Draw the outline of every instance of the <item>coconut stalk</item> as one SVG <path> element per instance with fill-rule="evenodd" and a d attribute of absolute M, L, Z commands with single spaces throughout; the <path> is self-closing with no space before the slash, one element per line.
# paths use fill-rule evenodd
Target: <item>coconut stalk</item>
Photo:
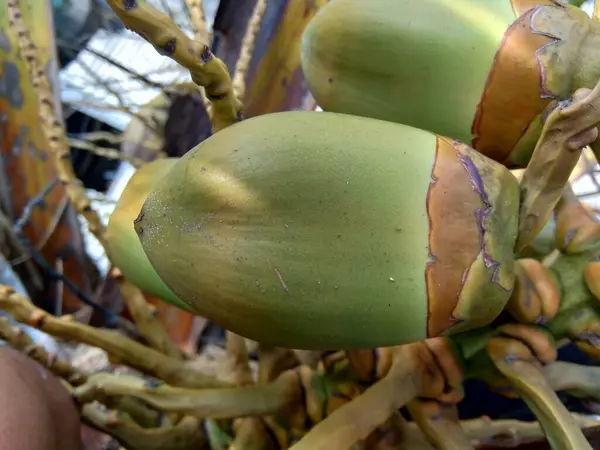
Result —
<path fill-rule="evenodd" d="M 116 415 L 113 411 L 105 412 L 93 405 L 87 404 L 82 407 L 82 421 L 87 424 L 113 437 L 128 450 L 194 450 L 206 448 L 207 442 L 201 424 L 197 419 L 186 417 L 173 427 L 153 428 L 143 428 L 125 418 L 123 414 Z"/>
<path fill-rule="evenodd" d="M 192 79 L 197 85 L 205 88 L 206 96 L 211 102 L 211 118 L 213 125 L 213 133 L 239 121 L 242 116 L 242 105 L 233 92 L 232 82 L 225 64 L 219 59 L 215 57 L 206 43 L 191 39 L 176 26 L 170 18 L 146 3 L 130 0 L 125 1 L 107 0 L 107 3 L 127 27 L 138 34 L 155 47 L 159 53 L 171 58 L 190 71 Z"/>
<path fill-rule="evenodd" d="M 0 285 L 0 308 L 12 315 L 16 321 L 32 326 L 61 339 L 79 342 L 98 347 L 106 351 L 112 359 L 125 363 L 134 368 L 168 382 L 175 386 L 183 386 L 199 388 L 215 388 L 229 386 L 225 382 L 217 380 L 196 370 L 192 366 L 177 358 L 170 357 L 160 352 L 114 332 L 104 330 L 81 324 L 69 318 L 57 318 L 36 307 L 23 297 L 13 291 L 10 287 Z"/>
<path fill-rule="evenodd" d="M 516 341 L 502 338 L 495 338 L 489 341 L 487 348 L 492 360 L 499 371 L 510 381 L 513 388 L 528 405 L 537 417 L 552 448 L 568 450 L 583 450 L 592 448 L 577 424 L 561 402 L 545 378 L 543 373 L 536 361 L 531 358 L 531 351 L 524 345 Z"/>

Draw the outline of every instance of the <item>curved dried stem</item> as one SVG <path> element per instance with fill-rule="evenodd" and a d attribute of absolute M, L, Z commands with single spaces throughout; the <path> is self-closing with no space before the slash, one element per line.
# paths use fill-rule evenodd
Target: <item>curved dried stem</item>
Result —
<path fill-rule="evenodd" d="M 562 102 L 549 114 L 534 152 L 521 180 L 522 196 L 519 231 L 516 250 L 520 250 L 530 243 L 541 230 L 554 209 L 585 146 L 592 145 L 598 138 L 597 126 L 600 122 L 600 82 L 593 90 L 579 89 L 574 93 L 572 101 L 565 106 Z"/>
<path fill-rule="evenodd" d="M 248 360 L 248 351 L 245 338 L 229 331 L 226 331 L 226 343 L 227 365 L 232 376 L 234 384 L 238 386 L 248 386 L 254 384 L 254 378 Z M 269 444 L 274 445 L 270 441 L 262 420 L 256 417 L 243 417 L 234 421 L 235 437 L 228 450 L 261 450 L 269 448 Z"/>
<path fill-rule="evenodd" d="M 250 416 L 264 416 L 273 415 L 285 410 L 292 402 L 296 394 L 297 377 L 292 372 L 288 376 L 280 377 L 276 382 L 262 386 L 248 386 L 236 388 L 206 389 L 199 390 L 173 387 L 163 384 L 148 383 L 136 377 L 99 373 L 90 377 L 87 383 L 75 389 L 74 394 L 80 401 L 85 403 L 95 400 L 103 402 L 106 397 L 129 396 L 139 399 L 156 409 L 165 412 L 178 413 L 201 418 L 227 419 Z"/>
<path fill-rule="evenodd" d="M 257 36 L 267 8 L 267 0 L 257 0 L 253 13 L 248 23 L 245 35 L 241 47 L 240 53 L 236 65 L 233 78 L 233 89 L 237 98 L 243 102 L 246 88 L 246 79 L 254 49 Z"/>
<path fill-rule="evenodd" d="M 438 450 L 468 450 L 474 448 L 460 423 L 457 410 L 454 405 L 444 405 L 435 401 L 417 400 L 408 403 L 407 408 L 411 416 L 415 421 L 427 437 L 429 441 L 433 443 Z"/>
<path fill-rule="evenodd" d="M 207 96 L 212 103 L 212 114 L 213 132 L 217 132 L 222 129 L 237 122 L 241 119 L 242 105 L 236 97 L 233 91 L 231 79 L 224 63 L 213 55 L 208 46 L 204 42 L 192 40 L 175 25 L 169 17 L 145 3 L 129 0 L 125 1 L 107 0 L 108 4 L 128 28 L 137 33 L 150 43 L 162 54 L 168 56 L 189 70 L 193 81 L 200 86 L 205 88 Z"/>
<path fill-rule="evenodd" d="M 85 404 L 82 409 L 82 422 L 111 436 L 129 450 L 196 450 L 206 447 L 206 439 L 201 424 L 198 419 L 188 417 L 184 418 L 174 427 L 155 428 L 145 429 L 128 420 L 125 415 L 112 412 L 104 412 L 96 406 L 91 404 Z"/>
<path fill-rule="evenodd" d="M 260 344 L 259 348 L 260 356 L 259 360 L 258 377 L 257 384 L 263 384 L 271 382 L 275 380 L 283 373 L 287 370 L 293 369 L 299 365 L 299 361 L 291 350 L 277 347 L 272 347 Z"/>
<path fill-rule="evenodd" d="M 433 446 L 429 443 L 420 429 L 414 422 L 409 423 L 397 412 L 384 423 L 375 430 L 364 442 L 365 448 L 369 450 L 435 450 Z"/>
<path fill-rule="evenodd" d="M 254 383 L 254 379 L 249 365 L 247 348 L 246 345 L 245 338 L 226 330 L 226 343 L 227 365 L 233 379 L 233 383 L 238 386 L 250 385 Z"/>
<path fill-rule="evenodd" d="M 275 443 L 270 437 L 265 427 L 264 423 L 261 419 L 253 417 L 247 417 L 240 420 L 236 421 L 234 425 L 235 437 L 229 446 L 227 450 L 277 450 Z"/>
<path fill-rule="evenodd" d="M 165 355 L 117 333 L 92 327 L 78 323 L 71 319 L 57 318 L 36 307 L 28 300 L 16 293 L 12 288 L 5 286 L 0 286 L 0 308 L 12 315 L 17 321 L 37 328 L 49 334 L 65 340 L 79 342 L 104 349 L 112 359 L 124 362 L 134 368 L 163 380 L 174 386 L 183 386 L 193 388 L 215 388 L 228 386 L 229 384 L 199 372 L 183 361 Z"/>
<path fill-rule="evenodd" d="M 160 350 L 167 356 L 178 359 L 183 359 L 184 355 L 174 342 L 168 335 L 157 317 L 155 308 L 147 302 L 140 289 L 123 277 L 117 269 L 113 269 L 113 275 L 117 278 L 121 292 L 130 313 L 141 334 L 151 347 L 155 349 Z"/>
<path fill-rule="evenodd" d="M 138 168 L 146 164 L 146 161 L 136 157 L 132 157 L 120 151 L 111 148 L 98 146 L 88 141 L 70 138 L 69 143 L 70 147 L 79 149 L 80 150 L 84 150 L 96 155 L 109 159 L 124 161 L 129 163 L 134 167 Z"/>

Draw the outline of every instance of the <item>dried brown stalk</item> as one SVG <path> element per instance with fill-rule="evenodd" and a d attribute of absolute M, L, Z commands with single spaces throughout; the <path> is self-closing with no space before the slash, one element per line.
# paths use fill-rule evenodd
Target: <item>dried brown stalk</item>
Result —
<path fill-rule="evenodd" d="M 254 379 L 249 365 L 248 356 L 248 352 L 245 338 L 229 331 L 226 331 L 226 347 L 227 359 L 226 361 L 234 383 L 238 386 L 248 386 L 254 384 Z M 262 420 L 256 417 L 244 417 L 234 420 L 235 437 L 228 450 L 245 450 L 251 448 L 259 450 L 263 449 L 269 442 Z"/>
<path fill-rule="evenodd" d="M 155 409 L 165 412 L 178 413 L 199 418 L 227 419 L 251 416 L 262 416 L 273 415 L 287 408 L 295 398 L 297 385 L 297 378 L 294 372 L 290 372 L 273 383 L 262 386 L 255 385 L 242 387 L 214 389 L 189 389 L 169 386 L 164 384 L 148 384 L 143 380 L 136 377 L 122 375 L 118 376 L 102 373 L 91 376 L 86 384 L 76 388 L 75 395 L 80 401 L 85 403 L 95 400 L 101 401 L 107 397 L 130 396 L 141 400 Z"/>
<path fill-rule="evenodd" d="M 123 161 L 130 163 L 133 166 L 137 168 L 143 166 L 147 162 L 139 158 L 132 157 L 120 151 L 111 148 L 98 146 L 88 141 L 77 139 L 69 139 L 69 143 L 70 147 L 80 149 L 105 158 Z"/>
<path fill-rule="evenodd" d="M 272 347 L 261 344 L 259 347 L 260 359 L 259 357 L 258 380 L 259 385 L 271 382 L 277 379 L 281 374 L 287 370 L 291 370 L 298 366 L 300 361 L 298 359 L 291 350 L 277 347 Z"/>
<path fill-rule="evenodd" d="M 189 70 L 193 81 L 200 86 L 205 88 L 207 96 L 212 103 L 212 114 L 213 132 L 217 132 L 222 129 L 237 122 L 241 118 L 242 106 L 241 102 L 235 97 L 230 76 L 224 63 L 213 55 L 209 48 L 204 42 L 192 40 L 175 25 L 169 17 L 145 3 L 138 2 L 134 0 L 123 1 L 107 0 L 108 4 L 128 28 L 139 34 L 156 48 L 162 54 L 171 58 Z"/>
<path fill-rule="evenodd" d="M 254 384 L 254 379 L 248 361 L 248 354 L 245 340 L 246 339 L 236 334 L 229 331 L 226 332 L 226 342 L 227 362 L 228 370 L 232 377 L 232 381 L 235 385 L 240 386 Z"/>
<path fill-rule="evenodd" d="M 185 0 L 185 3 L 189 11 L 190 15 L 190 22 L 192 26 L 194 33 L 194 39 L 200 42 L 211 42 L 211 37 L 206 24 L 205 13 L 202 0 Z"/>
<path fill-rule="evenodd" d="M 183 359 L 184 355 L 182 352 L 168 335 L 157 317 L 155 308 L 147 302 L 141 291 L 134 285 L 122 276 L 117 269 L 113 269 L 113 275 L 117 278 L 121 292 L 126 301 L 128 309 L 141 334 L 153 349 L 160 349 L 168 356 L 179 359 Z"/>
<path fill-rule="evenodd" d="M 370 435 L 364 443 L 366 449 L 371 450 L 436 450 L 427 440 L 417 425 L 413 422 L 409 423 L 404 420 L 400 413 L 396 413 Z"/>
<path fill-rule="evenodd" d="M 233 80 L 233 89 L 237 98 L 241 101 L 244 100 L 246 85 L 246 79 L 254 49 L 257 36 L 267 8 L 267 0 L 257 0 L 253 13 L 248 23 L 245 35 L 242 42 L 240 54 L 236 63 Z"/>
<path fill-rule="evenodd" d="M 82 421 L 87 424 L 113 437 L 122 445 L 129 450 L 195 450 L 205 448 L 206 444 L 206 438 L 198 419 L 187 417 L 183 419 L 174 427 L 153 428 L 147 429 L 141 427 L 129 420 L 122 414 L 117 414 L 113 411 L 105 412 L 93 404 L 85 404 L 82 409 Z"/>
<path fill-rule="evenodd" d="M 529 422 L 514 420 L 493 420 L 487 417 L 461 421 L 461 425 L 470 440 L 484 442 L 495 437 L 504 437 L 508 436 L 517 441 L 523 438 L 543 438 L 545 434 L 539 422 Z M 600 421 L 581 414 L 572 413 L 571 415 L 574 421 L 583 429 L 600 425 Z M 411 423 L 409 428 L 416 429 L 418 425 Z"/>
<path fill-rule="evenodd" d="M 458 417 L 458 413 L 454 405 L 443 405 L 438 402 L 417 399 L 407 404 L 408 410 L 412 418 L 427 437 L 430 442 L 433 443 L 438 450 L 466 450 L 473 449 L 471 442 L 460 424 Z"/>
<path fill-rule="evenodd" d="M 87 219 L 90 232 L 97 238 L 110 260 L 110 253 L 108 244 L 105 238 L 105 227 L 98 214 L 92 207 L 81 182 L 77 179 L 70 161 L 70 150 L 64 128 L 54 112 L 54 100 L 51 85 L 44 69 L 40 63 L 37 48 L 31 38 L 29 31 L 23 21 L 19 3 L 15 0 L 8 0 L 7 5 L 10 26 L 14 28 L 18 36 L 18 43 L 21 54 L 27 65 L 39 102 L 39 110 L 41 127 L 46 139 L 58 173 L 58 178 L 64 186 L 68 195 L 76 210 Z M 168 342 L 165 338 L 158 339 L 153 336 L 166 336 L 166 332 L 161 326 L 157 326 L 145 337 L 151 345 L 158 340 L 163 343 Z M 173 354 L 173 348 L 175 344 L 171 342 L 168 346 L 156 349 L 167 354 Z M 135 301 L 123 293 L 125 301 Z"/>
<path fill-rule="evenodd" d="M 194 388 L 216 388 L 229 386 L 229 384 L 199 372 L 186 362 L 165 355 L 117 333 L 84 325 L 68 319 L 55 317 L 36 307 L 9 287 L 0 285 L 0 308 L 12 315 L 17 321 L 37 328 L 49 334 L 65 340 L 79 342 L 101 348 L 107 352 L 111 358 L 125 363 L 134 368 L 163 380 L 174 386 L 178 386 Z"/>
<path fill-rule="evenodd" d="M 269 435 L 262 420 L 260 418 L 248 417 L 235 421 L 234 426 L 235 437 L 229 446 L 227 450 L 277 450 L 275 444 Z"/>

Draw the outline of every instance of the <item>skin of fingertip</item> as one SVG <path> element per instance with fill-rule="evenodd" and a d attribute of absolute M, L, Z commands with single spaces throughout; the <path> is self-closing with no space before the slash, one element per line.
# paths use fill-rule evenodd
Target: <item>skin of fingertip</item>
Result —
<path fill-rule="evenodd" d="M 83 450 L 80 435 L 80 419 L 78 411 L 69 394 L 57 378 L 41 366 L 24 355 L 8 347 L 2 347 L 0 351 L 0 450 Z"/>

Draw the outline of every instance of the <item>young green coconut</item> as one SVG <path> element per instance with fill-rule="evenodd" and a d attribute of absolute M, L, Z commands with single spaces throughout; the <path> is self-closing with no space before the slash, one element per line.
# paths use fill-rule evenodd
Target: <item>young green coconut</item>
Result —
<path fill-rule="evenodd" d="M 406 2 L 394 0 L 332 0 L 320 10 L 305 30 L 302 47 L 302 64 L 310 90 L 321 107 L 327 111 L 359 115 L 402 123 L 461 140 L 487 156 L 509 167 L 525 167 L 530 160 L 548 114 L 580 88 L 592 88 L 600 78 L 600 24 L 577 7 L 555 0 L 459 0 L 447 1 L 427 0 Z"/>
<path fill-rule="evenodd" d="M 224 129 L 185 155 L 150 193 L 134 226 L 148 259 L 164 282 L 199 314 L 236 333 L 258 341 L 291 348 L 324 349 L 390 346 L 477 328 L 492 322 L 507 305 L 515 284 L 515 252 L 531 241 L 547 220 L 583 147 L 598 136 L 595 127 L 600 121 L 599 89 L 578 93 L 573 103 L 553 111 L 535 151 L 551 158 L 544 171 L 528 169 L 520 185 L 507 168 L 460 143 L 406 125 L 332 113 L 290 112 L 257 117 Z"/>

